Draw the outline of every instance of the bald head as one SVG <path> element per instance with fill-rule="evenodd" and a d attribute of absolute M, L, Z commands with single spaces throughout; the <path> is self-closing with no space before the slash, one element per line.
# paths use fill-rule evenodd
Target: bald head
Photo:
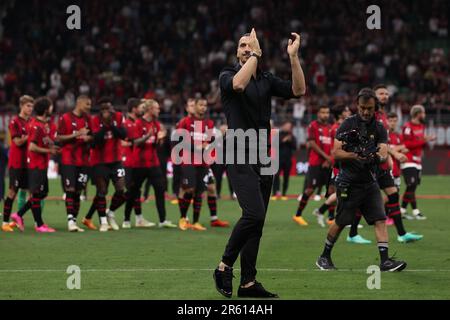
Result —
<path fill-rule="evenodd" d="M 76 110 L 82 114 L 89 114 L 91 110 L 92 103 L 91 98 L 85 95 L 81 95 L 77 98 L 76 103 L 75 110 Z"/>

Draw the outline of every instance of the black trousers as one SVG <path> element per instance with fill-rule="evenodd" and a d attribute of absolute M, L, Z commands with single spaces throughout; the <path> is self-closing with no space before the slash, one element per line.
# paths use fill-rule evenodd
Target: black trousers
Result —
<path fill-rule="evenodd" d="M 289 181 L 291 169 L 292 165 L 290 157 L 289 159 L 280 159 L 281 161 L 280 163 L 280 167 L 276 175 L 275 174 L 273 189 L 273 195 L 275 195 L 279 192 L 281 191 L 280 188 L 280 175 L 282 170 L 283 172 L 283 182 L 282 195 L 285 196 L 289 185 Z"/>
<path fill-rule="evenodd" d="M 160 221 L 160 222 L 164 222 L 166 219 L 165 194 L 165 189 L 163 173 L 162 174 L 161 169 L 158 165 L 154 167 L 146 168 L 133 168 L 133 175 L 134 183 L 131 190 L 131 194 L 134 199 L 139 195 L 143 184 L 145 181 L 149 181 L 150 185 L 153 186 L 155 194 L 156 205 Z"/>
<path fill-rule="evenodd" d="M 177 196 L 178 196 L 180 190 L 181 184 L 181 178 L 182 172 L 181 165 L 173 165 L 173 172 L 172 189 L 172 193 Z"/>
<path fill-rule="evenodd" d="M 242 216 L 235 226 L 230 237 L 223 256 L 222 261 L 229 266 L 233 266 L 239 255 L 241 260 L 241 284 L 245 284 L 249 282 L 254 281 L 257 273 L 256 264 L 259 247 L 272 188 L 273 176 L 260 175 L 260 167 L 253 165 L 245 165 L 227 165 L 227 172 L 242 211 Z"/>
<path fill-rule="evenodd" d="M 213 172 L 216 183 L 216 191 L 218 196 L 220 197 L 221 195 L 222 187 L 223 175 L 226 171 L 226 165 L 224 164 L 217 164 L 215 163 L 211 165 L 211 169 Z M 231 197 L 233 193 L 233 190 L 229 177 L 228 178 L 228 183 L 230 194 Z"/>

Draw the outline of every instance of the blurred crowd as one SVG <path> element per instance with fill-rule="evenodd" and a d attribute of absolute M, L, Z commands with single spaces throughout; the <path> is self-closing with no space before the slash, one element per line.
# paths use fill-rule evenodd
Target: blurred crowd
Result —
<path fill-rule="evenodd" d="M 352 103 L 355 92 L 360 88 L 381 82 L 389 84 L 393 97 L 390 109 L 405 114 L 413 103 L 422 103 L 437 122 L 450 122 L 448 3 L 442 0 L 414 1 L 376 1 L 381 9 L 381 30 L 369 30 L 366 25 L 368 1 L 350 0 L 330 1 L 220 0 L 186 1 L 115 1 L 93 0 L 69 1 L 31 1 L 5 0 L 0 39 L 0 107 L 3 111 L 12 110 L 21 94 L 47 95 L 54 99 L 57 112 L 63 112 L 72 107 L 78 94 L 87 94 L 94 98 L 106 95 L 114 97 L 115 104 L 122 105 L 131 96 L 155 98 L 161 102 L 163 122 L 174 123 L 182 116 L 186 98 L 200 94 L 208 98 L 211 115 L 214 119 L 223 119 L 217 80 L 220 70 L 226 65 L 235 63 L 236 43 L 240 36 L 255 26 L 263 51 L 263 64 L 280 77 L 290 78 L 290 70 L 286 47 L 290 32 L 295 31 L 302 35 L 301 57 L 308 82 L 308 93 L 302 100 L 285 102 L 274 100 L 275 122 L 293 119 L 300 123 L 307 123 L 321 104 Z M 82 13 L 82 30 L 68 30 L 66 26 L 66 7 L 78 3 Z"/>

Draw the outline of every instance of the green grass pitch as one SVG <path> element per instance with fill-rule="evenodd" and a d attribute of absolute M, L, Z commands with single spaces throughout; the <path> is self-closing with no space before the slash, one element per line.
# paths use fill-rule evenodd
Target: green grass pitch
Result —
<path fill-rule="evenodd" d="M 203 232 L 152 229 L 148 230 L 135 229 L 104 233 L 89 231 L 79 235 L 66 232 L 66 215 L 63 201 L 46 201 L 44 219 L 59 231 L 54 234 L 36 234 L 32 228 L 32 213 L 27 213 L 25 220 L 27 228 L 23 234 L 17 231 L 12 234 L 0 233 L 0 299 L 222 299 L 215 290 L 212 278 L 212 270 L 220 260 L 231 229 L 213 229 Z M 390 240 L 390 254 L 407 261 L 408 266 L 404 273 L 382 273 L 380 290 L 368 290 L 366 283 L 368 276 L 366 272 L 368 265 L 378 265 L 378 252 L 375 245 L 358 245 L 346 243 L 345 239 L 348 231 L 344 231 L 334 250 L 333 259 L 340 272 L 321 272 L 316 270 L 315 261 L 323 248 L 326 230 L 317 225 L 311 212 L 321 202 L 310 201 L 304 215 L 310 223 L 309 227 L 300 227 L 291 220 L 297 206 L 297 200 L 271 201 L 260 249 L 258 279 L 269 289 L 279 294 L 282 299 L 450 299 L 450 199 L 418 199 L 419 206 L 429 219 L 424 221 L 405 221 L 407 230 L 425 234 L 422 241 L 410 244 L 401 244 L 396 241 L 395 227 L 389 227 Z M 418 195 L 450 195 L 450 176 L 425 176 L 418 191 Z M 218 203 L 220 217 L 234 222 L 240 217 L 240 210 L 236 201 L 224 200 Z M 69 275 L 65 272 L 70 264 L 81 267 L 81 290 L 68 290 L 65 284 Z M 156 221 L 157 215 L 154 203 L 144 204 L 144 216 L 152 221 Z M 298 194 L 301 190 L 303 178 L 291 179 L 290 194 Z M 167 202 L 168 218 L 176 223 L 178 219 L 178 207 Z M 51 196 L 61 195 L 60 181 L 51 181 Z M 373 228 L 366 226 L 359 232 L 366 238 L 374 240 Z M 204 202 L 201 221 L 207 225 L 209 221 L 209 210 Z M 80 216 L 87 211 L 90 202 L 83 202 Z M 122 222 L 123 212 L 123 207 L 116 214 L 118 221 Z M 235 270 L 235 288 L 239 282 L 239 271 Z M 239 261 L 234 268 L 239 269 Z"/>

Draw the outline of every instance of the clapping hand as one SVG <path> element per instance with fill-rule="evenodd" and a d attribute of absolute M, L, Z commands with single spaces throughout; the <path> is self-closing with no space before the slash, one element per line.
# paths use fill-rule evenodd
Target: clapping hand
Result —
<path fill-rule="evenodd" d="M 294 40 L 290 39 L 289 39 L 288 43 L 287 52 L 288 53 L 290 57 L 294 57 L 298 56 L 298 51 L 300 46 L 301 40 L 301 38 L 299 34 L 296 33 L 292 33 L 290 34 L 296 38 Z"/>

